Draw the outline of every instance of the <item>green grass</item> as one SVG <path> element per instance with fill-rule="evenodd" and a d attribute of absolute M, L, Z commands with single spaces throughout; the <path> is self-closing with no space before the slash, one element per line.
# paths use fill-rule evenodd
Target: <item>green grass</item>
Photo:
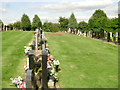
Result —
<path fill-rule="evenodd" d="M 102 42 L 91 38 L 78 36 L 69 34 L 66 34 L 62 33 L 62 36 L 58 36 L 46 35 L 50 49 L 51 54 L 55 57 L 55 58 L 60 60 L 60 65 L 61 71 L 58 73 L 59 77 L 59 81 L 58 83 L 61 88 L 117 88 L 118 86 L 118 47 L 114 45 L 107 43 Z"/>
<path fill-rule="evenodd" d="M 5 32 L 2 32 L 2 88 L 12 88 L 15 86 L 10 86 L 11 82 L 10 78 L 15 78 L 19 76 L 23 76 L 24 74 L 24 66 L 26 62 L 26 58 L 24 54 L 24 45 L 28 45 L 28 44 L 33 38 L 33 34 L 34 36 L 33 32 L 25 31 L 9 31 Z"/>

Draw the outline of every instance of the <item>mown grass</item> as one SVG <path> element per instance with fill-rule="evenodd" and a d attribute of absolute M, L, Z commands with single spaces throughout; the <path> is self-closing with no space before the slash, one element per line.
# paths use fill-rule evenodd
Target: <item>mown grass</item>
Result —
<path fill-rule="evenodd" d="M 66 34 L 62 33 L 62 36 L 48 35 L 46 35 L 50 49 L 51 54 L 54 56 L 55 56 L 55 58 L 60 60 L 60 66 L 61 70 L 59 73 L 59 84 L 61 88 L 117 88 L 118 86 L 118 47 L 114 45 L 96 40 L 86 37 L 79 36 L 68 34 Z"/>
<path fill-rule="evenodd" d="M 11 82 L 10 78 L 15 78 L 19 76 L 22 76 L 23 78 L 24 72 L 24 66 L 26 62 L 26 58 L 24 54 L 24 45 L 28 45 L 28 44 L 33 38 L 33 34 L 34 36 L 33 32 L 27 31 L 8 31 L 6 32 L 2 32 L 2 88 L 12 88 L 15 86 L 10 86 Z"/>

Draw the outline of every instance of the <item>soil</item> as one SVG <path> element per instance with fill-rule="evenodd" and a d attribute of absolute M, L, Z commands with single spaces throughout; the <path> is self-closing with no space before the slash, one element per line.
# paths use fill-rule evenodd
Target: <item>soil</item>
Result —
<path fill-rule="evenodd" d="M 45 33 L 45 35 L 49 35 L 56 36 L 63 36 L 61 34 L 53 33 Z"/>
<path fill-rule="evenodd" d="M 111 44 L 117 46 L 119 46 L 120 48 L 120 45 L 114 44 L 116 43 L 104 41 L 100 39 L 93 38 L 93 39 L 98 40 L 102 42 Z"/>

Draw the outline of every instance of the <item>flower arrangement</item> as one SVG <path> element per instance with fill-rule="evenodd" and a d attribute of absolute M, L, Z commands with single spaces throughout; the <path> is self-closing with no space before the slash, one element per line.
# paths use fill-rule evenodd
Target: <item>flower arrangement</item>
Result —
<path fill-rule="evenodd" d="M 31 50 L 31 47 L 27 46 L 29 47 L 25 46 L 24 45 L 25 51 L 24 52 L 27 57 L 28 55 L 29 50 Z"/>
<path fill-rule="evenodd" d="M 26 88 L 26 84 L 23 79 L 19 76 L 18 78 L 11 78 L 9 79 L 13 82 L 12 83 L 11 85 L 15 85 L 17 88 L 21 88 L 22 90 Z"/>
<path fill-rule="evenodd" d="M 36 34 L 36 32 L 33 33 Z"/>

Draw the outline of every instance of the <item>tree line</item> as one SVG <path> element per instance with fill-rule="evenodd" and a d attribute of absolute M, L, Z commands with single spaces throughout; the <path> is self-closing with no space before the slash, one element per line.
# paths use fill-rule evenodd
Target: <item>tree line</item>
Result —
<path fill-rule="evenodd" d="M 118 21 L 118 18 L 115 18 L 109 19 L 104 11 L 100 9 L 96 10 L 95 11 L 91 17 L 89 18 L 88 23 L 84 21 L 82 21 L 78 23 L 75 17 L 74 13 L 71 14 L 69 18 L 63 17 L 59 17 L 58 23 L 54 23 L 50 22 L 47 21 L 42 24 L 42 23 L 39 17 L 37 16 L 39 15 L 34 15 L 34 17 L 32 23 L 31 22 L 29 18 L 26 14 L 23 14 L 21 18 L 21 21 L 18 21 L 12 24 L 8 24 L 7 27 L 9 27 L 9 28 L 18 30 L 21 29 L 24 31 L 28 31 L 35 30 L 36 28 L 40 29 L 41 27 L 44 31 L 49 32 L 65 31 L 69 29 L 70 28 L 72 30 L 79 30 L 77 29 L 85 31 L 94 30 L 98 30 L 103 29 L 110 32 L 118 32 L 118 27 L 120 19 Z M 0 19 L 0 24 L 1 22 L 3 26 L 3 23 Z"/>
<path fill-rule="evenodd" d="M 33 19 L 32 24 L 29 17 L 27 16 L 29 15 L 23 14 L 21 18 L 21 21 L 17 21 L 12 24 L 11 23 L 7 25 L 4 26 L 8 28 L 11 30 L 14 30 L 12 29 L 17 30 L 23 29 L 21 30 L 26 31 L 31 31 L 32 29 L 34 32 L 37 27 L 39 29 L 42 28 L 42 23 L 39 17 L 37 17 L 39 16 L 35 14 Z M 1 19 L 0 21 L 2 22 Z"/>

